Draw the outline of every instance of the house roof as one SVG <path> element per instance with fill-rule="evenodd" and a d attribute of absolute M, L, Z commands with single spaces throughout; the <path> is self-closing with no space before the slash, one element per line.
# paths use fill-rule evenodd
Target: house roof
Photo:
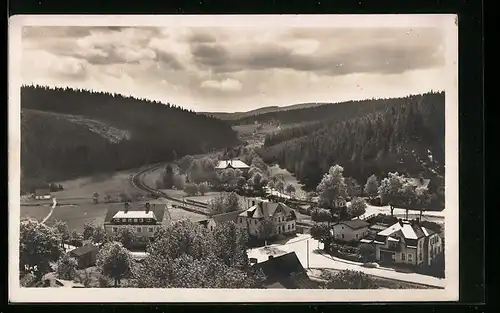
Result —
<path fill-rule="evenodd" d="M 141 214 L 146 214 L 145 202 L 134 206 L 133 205 L 128 209 L 128 213 L 124 214 L 127 216 L 119 216 L 116 218 L 152 218 Z M 150 209 L 150 213 L 154 214 L 157 222 L 161 223 L 164 218 L 166 206 L 166 203 L 155 201 L 157 202 L 148 202 L 151 204 Z M 122 211 L 123 213 L 124 209 L 123 207 L 118 208 L 117 207 L 113 208 L 109 208 L 106 214 L 104 223 L 109 223 L 118 212 Z M 160 203 L 162 205 L 156 205 Z M 143 212 L 141 213 L 135 213 L 137 212 Z"/>
<path fill-rule="evenodd" d="M 221 214 L 215 215 L 214 214 L 211 218 L 215 220 L 217 222 L 236 221 L 238 216 L 242 213 L 246 211 L 247 210 L 238 210 L 240 211 L 235 211 Z"/>
<path fill-rule="evenodd" d="M 218 169 L 224 169 L 230 167 L 237 169 L 247 169 L 250 167 L 249 166 L 240 160 L 234 159 L 230 159 L 232 160 L 221 160 L 215 168 Z"/>
<path fill-rule="evenodd" d="M 286 204 L 279 202 L 278 203 L 266 201 L 265 202 L 261 202 L 240 213 L 239 216 L 245 216 L 253 218 L 257 218 L 272 217 L 278 209 L 282 210 L 287 214 L 292 214 L 295 218 L 295 211 L 286 205 Z"/>
<path fill-rule="evenodd" d="M 430 183 L 430 179 L 411 178 L 410 178 L 407 178 L 406 181 L 417 187 L 428 187 L 429 183 Z"/>
<path fill-rule="evenodd" d="M 409 240 L 415 240 L 423 237 L 427 237 L 433 234 L 434 232 L 422 226 L 417 223 L 413 223 L 409 221 L 398 221 L 398 222 L 383 230 L 378 233 L 377 235 L 385 236 L 389 236 L 402 237 Z"/>
<path fill-rule="evenodd" d="M 82 246 L 73 250 L 69 251 L 70 254 L 76 256 L 81 256 L 91 252 L 98 249 L 97 246 L 96 246 L 92 244 L 89 244 Z"/>
<path fill-rule="evenodd" d="M 353 220 L 349 220 L 338 223 L 339 224 L 343 224 L 354 230 L 359 229 L 364 227 L 368 227 L 369 225 L 370 224 L 365 221 L 360 219 L 351 219 Z"/>
<path fill-rule="evenodd" d="M 304 274 L 307 278 L 307 273 L 294 252 L 289 252 L 291 253 L 284 254 L 254 265 L 258 269 L 262 269 L 267 278 L 266 281 L 269 284 L 279 281 L 283 284 L 286 280 L 288 278 L 294 273 L 296 277 L 298 274 Z"/>

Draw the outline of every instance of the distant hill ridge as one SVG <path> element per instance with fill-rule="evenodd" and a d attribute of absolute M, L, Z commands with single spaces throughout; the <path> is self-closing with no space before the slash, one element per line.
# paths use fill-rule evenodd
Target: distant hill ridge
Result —
<path fill-rule="evenodd" d="M 198 112 L 201 114 L 209 115 L 220 119 L 227 120 L 236 120 L 244 118 L 273 112 L 282 111 L 292 110 L 306 108 L 310 108 L 323 105 L 329 103 L 300 103 L 302 104 L 297 104 L 280 107 L 281 106 L 269 106 L 256 109 L 244 112 L 235 112 L 231 113 L 227 112 Z"/>
<path fill-rule="evenodd" d="M 145 164 L 171 160 L 184 155 L 202 153 L 215 149 L 230 147 L 239 143 L 236 133 L 227 122 L 173 105 L 115 94 L 67 88 L 51 88 L 43 86 L 22 86 L 21 91 L 21 166 L 23 178 L 37 178 L 48 181 L 68 179 L 73 177 L 136 167 Z"/>

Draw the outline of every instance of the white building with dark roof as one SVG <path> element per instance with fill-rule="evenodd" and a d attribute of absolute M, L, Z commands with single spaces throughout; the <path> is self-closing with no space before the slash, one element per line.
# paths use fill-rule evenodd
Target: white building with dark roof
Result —
<path fill-rule="evenodd" d="M 343 221 L 333 225 L 333 234 L 335 239 L 345 241 L 358 241 L 365 237 L 365 236 L 369 234 L 369 228 L 370 224 L 363 220 L 359 219 L 353 219 L 351 220 Z"/>
<path fill-rule="evenodd" d="M 259 236 L 262 222 L 265 220 L 271 221 L 274 227 L 274 235 L 287 234 L 296 234 L 296 216 L 295 211 L 283 203 L 280 202 L 276 203 L 265 200 L 260 201 L 256 199 L 252 201 L 254 205 L 249 208 L 238 215 L 237 221 L 237 225 L 247 229 L 250 235 L 255 236 Z"/>
<path fill-rule="evenodd" d="M 376 259 L 384 263 L 393 263 L 417 265 L 422 265 L 426 266 L 431 264 L 434 259 L 443 252 L 442 239 L 438 234 L 420 225 L 419 220 L 415 221 L 399 220 L 398 222 L 381 231 L 376 234 L 375 239 L 367 240 L 361 240 L 362 243 L 374 245 L 376 250 Z"/>
<path fill-rule="evenodd" d="M 229 160 L 223 160 L 219 161 L 219 162 L 215 168 L 216 171 L 222 171 L 229 168 L 242 171 L 248 171 L 251 167 L 240 160 L 236 159 L 231 159 Z"/>
<path fill-rule="evenodd" d="M 142 238 L 147 237 L 152 237 L 156 231 L 158 227 L 170 221 L 170 216 L 168 212 L 168 205 L 166 201 L 156 200 L 133 206 L 129 203 L 125 203 L 122 209 L 115 208 L 113 209 L 109 209 L 105 218 L 104 227 L 108 236 L 113 236 L 118 233 L 120 228 L 133 227 L 136 237 Z"/>

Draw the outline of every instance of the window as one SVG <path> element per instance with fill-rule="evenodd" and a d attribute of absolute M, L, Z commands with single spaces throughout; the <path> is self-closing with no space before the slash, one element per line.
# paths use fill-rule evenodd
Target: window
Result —
<path fill-rule="evenodd" d="M 141 227 L 137 227 L 137 232 L 141 232 Z"/>
<path fill-rule="evenodd" d="M 140 223 L 144 222 L 144 220 L 142 217 L 140 220 L 139 218 L 139 222 L 142 222 Z"/>
<path fill-rule="evenodd" d="M 288 226 L 288 230 L 290 230 L 291 229 L 291 225 L 289 224 Z"/>
<path fill-rule="evenodd" d="M 128 222 L 127 221 L 127 219 L 123 218 L 122 221 L 124 223 Z"/>
<path fill-rule="evenodd" d="M 254 220 L 254 224 L 256 225 L 257 224 L 257 220 Z"/>
<path fill-rule="evenodd" d="M 405 261 L 405 253 L 401 253 L 401 260 Z"/>
<path fill-rule="evenodd" d="M 154 228 L 153 227 L 149 227 L 149 232 L 152 233 L 154 232 Z"/>
<path fill-rule="evenodd" d="M 343 230 L 344 229 L 343 225 L 341 229 Z"/>
<path fill-rule="evenodd" d="M 343 233 L 341 236 L 343 240 L 345 236 L 344 235 Z"/>
<path fill-rule="evenodd" d="M 408 254 L 408 261 L 412 262 L 412 254 Z"/>
<path fill-rule="evenodd" d="M 439 254 L 441 251 L 441 247 L 438 246 L 438 250 L 437 248 Z"/>
<path fill-rule="evenodd" d="M 138 219 L 134 219 L 133 222 L 136 223 L 138 222 Z"/>
<path fill-rule="evenodd" d="M 357 240 L 358 238 L 358 234 L 357 233 L 355 237 L 356 237 Z"/>
<path fill-rule="evenodd" d="M 423 257 L 422 252 L 420 252 L 419 255 L 419 261 L 422 261 Z"/>
<path fill-rule="evenodd" d="M 113 227 L 112 230 L 112 232 L 116 233 L 117 231 L 117 227 Z"/>
<path fill-rule="evenodd" d="M 239 223 L 243 223 L 243 221 L 241 217 L 239 219 Z"/>

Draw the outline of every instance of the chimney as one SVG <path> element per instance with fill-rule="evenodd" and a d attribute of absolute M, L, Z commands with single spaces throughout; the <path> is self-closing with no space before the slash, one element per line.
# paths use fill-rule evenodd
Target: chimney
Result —
<path fill-rule="evenodd" d="M 420 225 L 420 218 L 416 218 L 416 221 L 417 225 Z"/>
<path fill-rule="evenodd" d="M 270 260 L 274 258 L 273 255 L 269 255 L 268 260 Z"/>
<path fill-rule="evenodd" d="M 150 204 L 148 201 L 145 205 L 146 211 L 146 213 L 149 213 L 150 209 Z"/>
<path fill-rule="evenodd" d="M 130 207 L 130 206 L 129 202 L 125 202 L 124 205 L 124 212 L 127 213 Z"/>
<path fill-rule="evenodd" d="M 403 225 L 403 220 L 400 218 L 399 217 L 398 221 L 401 226 Z"/>
<path fill-rule="evenodd" d="M 255 206 L 256 202 L 255 200 L 252 200 L 252 206 Z"/>

